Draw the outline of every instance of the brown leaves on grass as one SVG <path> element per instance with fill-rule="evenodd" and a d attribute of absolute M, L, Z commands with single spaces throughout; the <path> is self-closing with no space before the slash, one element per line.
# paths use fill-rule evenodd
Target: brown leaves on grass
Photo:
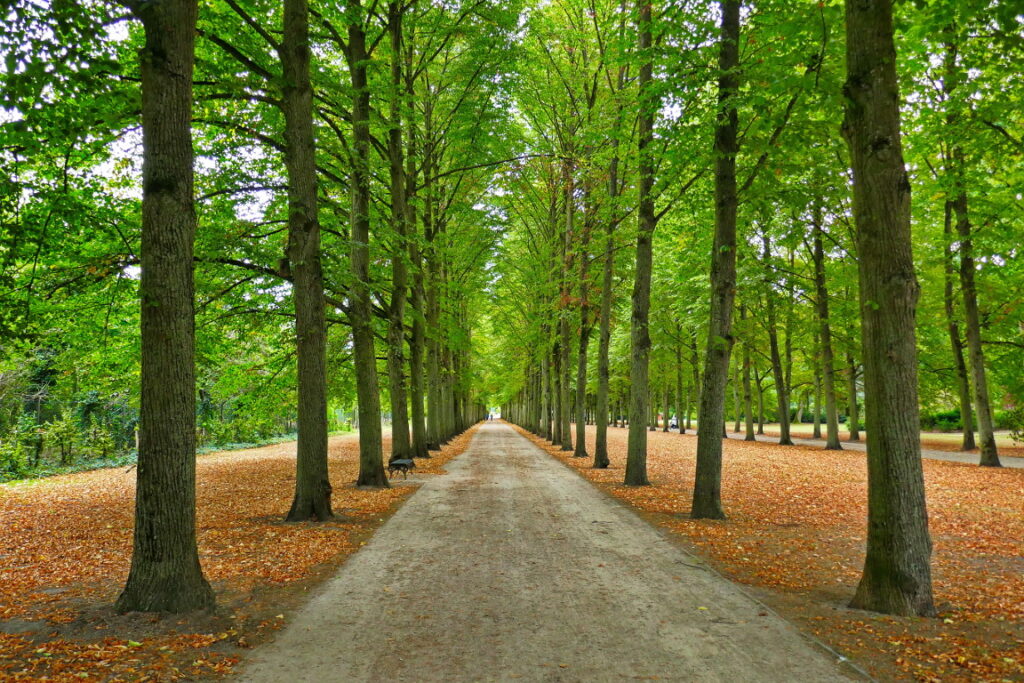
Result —
<path fill-rule="evenodd" d="M 330 469 L 335 519 L 325 523 L 286 524 L 282 521 L 291 503 L 294 485 L 294 443 L 201 456 L 197 463 L 197 518 L 200 554 L 205 574 L 217 591 L 221 614 L 215 617 L 178 619 L 133 615 L 117 618 L 109 609 L 126 580 L 131 555 L 135 473 L 121 467 L 0 486 L 0 675 L 0 679 L 105 680 L 166 680 L 226 673 L 238 659 L 239 648 L 245 648 L 285 622 L 282 605 L 297 602 L 305 589 L 340 565 L 415 487 L 415 477 L 384 490 L 358 490 L 354 485 L 358 470 L 358 440 L 353 436 L 333 438 L 330 447 Z M 473 430 L 468 431 L 429 459 L 417 461 L 416 476 L 440 472 L 444 464 L 467 448 Z M 25 635 L 6 634 L 13 626 L 28 627 Z"/>
<path fill-rule="evenodd" d="M 622 486 L 627 429 L 609 428 L 610 469 L 592 470 L 589 459 L 575 459 L 531 435 L 530 439 L 610 493 L 627 502 L 673 532 L 729 577 L 764 590 L 762 596 L 787 616 L 882 678 L 915 678 L 921 680 L 1024 680 L 1024 470 L 996 469 L 928 460 L 924 464 L 933 545 L 933 578 L 940 619 L 900 619 L 846 609 L 862 570 L 866 525 L 866 463 L 864 453 L 730 441 L 724 443 L 723 502 L 730 519 L 724 522 L 689 520 L 695 465 L 696 436 L 648 432 L 648 468 L 652 487 Z M 588 428 L 588 452 L 593 452 L 594 428 Z"/>

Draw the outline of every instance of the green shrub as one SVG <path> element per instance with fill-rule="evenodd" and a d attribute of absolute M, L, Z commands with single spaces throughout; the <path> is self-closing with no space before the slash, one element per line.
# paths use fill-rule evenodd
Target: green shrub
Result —
<path fill-rule="evenodd" d="M 29 472 L 27 453 L 28 449 L 15 438 L 0 442 L 0 481 L 21 478 Z"/>
<path fill-rule="evenodd" d="M 1009 429 L 1011 433 L 1011 437 L 1018 442 L 1024 443 L 1024 404 L 1015 408 L 1005 411 L 1001 411 L 998 415 L 999 428 Z"/>
<path fill-rule="evenodd" d="M 952 431 L 962 429 L 962 424 L 959 410 L 948 410 L 929 413 L 922 413 L 920 417 L 921 427 L 924 430 Z"/>

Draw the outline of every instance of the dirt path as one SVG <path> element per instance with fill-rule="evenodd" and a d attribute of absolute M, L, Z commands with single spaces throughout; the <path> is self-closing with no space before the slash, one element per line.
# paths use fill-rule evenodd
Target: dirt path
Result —
<path fill-rule="evenodd" d="M 980 456 L 976 453 L 938 450 L 922 448 L 921 454 L 922 458 L 977 465 Z M 1003 467 L 1014 468 L 1024 468 L 1024 458 L 1001 454 L 1000 460 Z M 791 436 L 794 444 L 823 447 L 827 442 L 823 439 L 816 439 Z M 844 449 L 866 452 L 866 444 L 862 442 L 854 442 L 842 441 L 841 444 Z M 778 443 L 778 436 L 764 435 L 756 435 L 757 442 Z M 744 434 L 730 431 L 726 434 L 730 439 L 744 440 Z"/>
<path fill-rule="evenodd" d="M 721 681 L 844 680 L 847 674 L 832 656 L 663 537 L 659 532 L 501 423 L 481 427 L 468 451 L 448 465 L 449 475 L 429 480 L 299 613 L 275 642 L 256 651 L 240 676 L 246 681 L 614 681 L 636 679 Z"/>

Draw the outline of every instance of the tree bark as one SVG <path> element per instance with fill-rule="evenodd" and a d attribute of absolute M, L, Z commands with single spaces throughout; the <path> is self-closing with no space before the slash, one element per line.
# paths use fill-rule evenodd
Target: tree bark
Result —
<path fill-rule="evenodd" d="M 954 191 L 950 199 L 956 220 L 956 232 L 959 239 L 960 265 L 959 271 L 964 310 L 969 365 L 973 381 L 975 407 L 980 445 L 980 466 L 1001 467 L 996 445 L 984 354 L 981 338 L 981 325 L 976 286 L 972 227 L 969 216 L 967 192 L 964 179 L 965 159 L 962 145 L 953 142 L 951 152 L 946 159 L 947 173 L 952 176 Z M 947 95 L 951 94 L 959 84 L 960 70 L 957 61 L 957 45 L 953 42 L 945 42 L 945 70 L 944 89 Z M 956 136 L 955 128 L 959 117 L 957 112 L 950 110 L 947 114 L 947 124 L 950 128 L 951 138 Z"/>
<path fill-rule="evenodd" d="M 739 388 L 740 382 L 740 369 L 734 366 L 732 382 L 732 387 L 734 403 L 734 433 L 740 432 L 742 418 L 741 415 L 741 400 Z"/>
<path fill-rule="evenodd" d="M 966 363 L 964 357 L 964 343 L 961 337 L 955 306 L 954 289 L 954 281 L 957 277 L 953 263 L 952 242 L 952 219 L 953 209 L 951 200 L 945 203 L 944 236 L 944 309 L 946 314 L 948 334 L 955 368 L 961 420 L 962 434 L 961 451 L 972 451 L 976 446 L 974 435 L 973 416 L 971 397 L 971 390 Z"/>
<path fill-rule="evenodd" d="M 634 286 L 632 296 L 631 328 L 630 419 L 624 484 L 629 485 L 649 485 L 646 465 L 647 435 L 644 427 L 649 399 L 649 358 L 651 343 L 648 329 L 652 267 L 652 244 L 656 223 L 653 190 L 655 161 L 652 157 L 654 118 L 656 111 L 656 99 L 652 92 L 653 82 L 653 64 L 649 55 L 640 66 L 638 86 L 639 90 L 640 111 L 638 119 L 638 173 L 639 179 L 637 244 Z M 652 44 L 651 21 L 651 4 L 646 0 L 638 0 L 638 47 L 641 54 L 649 53 Z"/>
<path fill-rule="evenodd" d="M 694 519 L 725 519 L 721 502 L 722 436 L 725 425 L 724 414 L 725 392 L 732 343 L 732 314 L 736 282 L 736 233 L 737 211 L 736 157 L 738 150 L 738 117 L 736 105 L 739 83 L 740 0 L 721 0 L 721 34 L 719 47 L 718 110 L 715 137 L 715 232 L 711 266 L 711 287 L 710 320 L 704 378 L 700 401 L 696 471 L 691 514 Z"/>
<path fill-rule="evenodd" d="M 899 101 L 891 0 L 846 0 L 847 70 L 843 132 L 850 150 L 853 174 L 854 216 L 857 234 L 866 411 L 872 435 L 868 442 L 868 533 L 864 571 L 851 606 L 900 615 L 934 615 L 930 568 L 931 541 L 929 536 L 919 436 L 915 315 L 919 290 L 912 256 L 910 218 L 910 186 L 901 151 Z"/>
<path fill-rule="evenodd" d="M 161 3 L 141 4 L 136 11 L 143 24 L 145 44 L 140 55 L 143 135 L 143 180 L 140 299 L 141 311 L 141 397 L 133 550 L 128 580 L 116 603 L 116 611 L 179 612 L 214 608 L 214 594 L 202 573 L 196 543 L 195 502 L 195 443 L 194 288 L 193 255 L 196 224 L 191 127 L 195 28 L 197 20 L 196 0 L 167 0 Z"/>
<path fill-rule="evenodd" d="M 745 441 L 756 441 L 753 424 L 752 394 L 751 379 L 750 334 L 749 329 L 745 329 L 746 335 L 743 339 L 742 343 L 743 349 L 743 369 L 742 376 L 745 425 Z M 741 305 L 740 312 L 741 320 L 746 320 L 746 307 Z"/>
<path fill-rule="evenodd" d="M 817 359 L 818 351 L 816 347 L 816 357 L 813 364 L 814 384 L 814 409 L 812 438 L 817 439 L 821 439 L 821 422 L 822 384 L 821 371 Z"/>
<path fill-rule="evenodd" d="M 326 327 L 317 196 L 317 186 L 310 63 L 311 57 L 307 0 L 285 0 L 283 38 L 279 51 L 283 72 L 283 108 L 285 119 L 285 164 L 288 175 L 288 262 L 292 273 L 298 369 L 298 432 L 295 494 L 286 521 L 324 520 L 332 517 L 328 459 L 327 390 L 326 381 Z"/>
<path fill-rule="evenodd" d="M 426 350 L 424 265 L 419 245 L 419 239 L 408 239 L 409 256 L 413 271 L 413 281 L 410 301 L 413 311 L 413 315 L 410 342 L 410 393 L 412 428 L 412 453 L 414 458 L 429 458 L 425 405 L 426 394 L 424 384 L 425 367 L 424 356 Z M 413 199 L 416 184 L 415 129 L 409 126 L 409 154 L 407 158 L 406 180 L 407 184 L 406 201 L 407 217 L 406 228 L 411 235 L 417 232 L 417 215 Z M 411 75 L 407 81 L 407 94 L 411 100 L 416 95 Z"/>
<path fill-rule="evenodd" d="M 670 386 L 668 380 L 668 375 L 666 372 L 666 380 L 663 389 L 663 408 L 662 431 L 667 433 L 669 430 L 669 418 Z"/>
<path fill-rule="evenodd" d="M 822 381 L 825 397 L 827 436 L 826 450 L 842 450 L 839 438 L 838 416 L 834 375 L 834 357 L 831 336 L 828 294 L 826 279 L 821 208 L 815 202 L 813 220 L 813 258 L 815 270 L 816 308 L 819 322 L 819 334 L 822 353 Z"/>
<path fill-rule="evenodd" d="M 790 398 L 778 342 L 777 320 L 774 294 L 769 283 L 765 293 L 767 317 L 767 330 L 769 338 L 770 356 L 773 375 L 776 387 L 777 406 L 780 430 L 779 445 L 793 445 L 790 432 Z M 770 257 L 770 238 L 766 231 L 763 235 L 763 256 L 766 273 L 770 273 L 769 261 Z"/>
<path fill-rule="evenodd" d="M 607 448 L 607 436 L 609 393 L 609 358 L 613 278 L 614 272 L 614 235 L 617 221 L 610 219 L 606 223 L 599 332 L 598 365 L 598 383 L 596 417 L 596 435 L 593 467 L 602 469 L 610 466 Z M 613 155 L 609 167 L 609 202 L 612 212 L 616 211 L 616 200 L 618 188 L 618 141 L 617 136 L 612 139 Z"/>
<path fill-rule="evenodd" d="M 590 185 L 588 180 L 584 185 L 584 223 L 581 238 L 579 259 L 580 295 L 579 309 L 580 313 L 580 324 L 576 384 L 576 439 L 574 457 L 581 458 L 589 457 L 586 450 L 586 419 L 587 357 L 591 330 L 589 296 L 589 243 L 593 220 Z"/>
<path fill-rule="evenodd" d="M 352 207 L 351 253 L 352 283 L 350 290 L 350 322 L 352 328 L 359 417 L 360 467 L 356 485 L 385 488 L 389 486 L 383 463 L 381 413 L 373 327 L 373 315 L 370 291 L 369 255 L 370 199 L 370 93 L 367 81 L 367 56 L 363 26 L 363 11 L 358 0 L 348 0 L 349 9 L 357 19 L 349 25 L 349 69 L 353 95 L 352 115 L 354 162 L 351 175 Z"/>
<path fill-rule="evenodd" d="M 857 399 L 857 366 L 853 354 L 848 351 L 847 356 L 848 373 L 847 371 L 848 397 L 848 418 L 849 442 L 856 442 L 860 440 L 859 405 Z"/>
<path fill-rule="evenodd" d="M 412 455 L 410 439 L 405 372 L 405 313 L 408 275 L 406 261 L 408 227 L 407 220 L 405 164 L 402 134 L 402 18 L 403 8 L 396 2 L 390 2 L 388 8 L 388 30 L 391 47 L 391 87 L 389 107 L 388 151 L 391 203 L 391 224 L 394 241 L 391 260 L 392 274 L 392 288 L 388 316 L 387 347 L 387 363 L 392 419 L 391 460 L 406 459 Z"/>

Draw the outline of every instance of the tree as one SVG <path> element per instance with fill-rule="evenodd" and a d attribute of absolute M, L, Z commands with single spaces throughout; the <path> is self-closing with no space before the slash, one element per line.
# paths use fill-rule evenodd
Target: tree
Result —
<path fill-rule="evenodd" d="M 710 323 L 698 418 L 697 466 L 691 513 L 692 518 L 725 519 L 721 501 L 722 435 L 725 429 L 724 406 L 729 360 L 733 341 L 731 329 L 736 277 L 736 233 L 737 211 L 736 157 L 738 146 L 738 115 L 735 101 L 739 87 L 740 0 L 721 0 L 721 26 L 718 89 L 719 108 L 715 136 L 715 235 L 711 258 L 711 296 Z"/>
<path fill-rule="evenodd" d="M 846 99 L 843 132 L 849 146 L 853 176 L 854 217 L 857 231 L 866 413 L 871 435 L 868 445 L 868 537 L 864 571 L 851 606 L 901 615 L 934 616 L 930 568 L 931 541 L 929 536 L 919 438 L 915 313 L 918 291 L 912 256 L 910 222 L 910 186 L 902 156 L 898 89 L 891 0 L 846 0 L 847 80 L 843 90 Z"/>
<path fill-rule="evenodd" d="M 631 350 L 629 430 L 625 485 L 649 485 L 646 464 L 647 435 L 645 427 L 649 402 L 649 359 L 651 344 L 649 329 L 649 316 L 652 267 L 652 243 L 657 221 L 655 213 L 653 192 L 655 161 L 652 157 L 654 120 L 657 103 L 652 87 L 653 74 L 651 20 L 651 3 L 646 0 L 638 0 L 638 48 L 642 59 L 639 72 L 639 94 L 640 110 L 638 120 L 639 183 L 637 244 L 631 319 Z"/>
<path fill-rule="evenodd" d="M 352 194 L 351 262 L 352 278 L 349 319 L 353 330 L 354 357 L 357 380 L 360 440 L 360 468 L 357 484 L 363 486 L 387 487 L 388 483 L 383 463 L 380 402 L 374 338 L 369 266 L 370 218 L 370 93 L 367 77 L 367 53 L 363 11 L 360 0 L 348 0 L 348 61 L 352 90 L 352 112 L 354 163 L 351 182 Z"/>
<path fill-rule="evenodd" d="M 196 542 L 195 505 L 195 406 L 193 245 L 196 228 L 193 185 L 192 112 L 192 81 L 197 3 L 193 0 L 169 0 L 165 3 L 136 5 L 131 8 L 144 25 L 145 45 L 141 54 L 143 146 L 143 200 L 140 299 L 142 353 L 139 452 L 132 561 L 127 582 L 115 605 L 118 612 L 139 611 L 183 612 L 214 607 L 214 595 L 201 570 Z"/>
<path fill-rule="evenodd" d="M 293 289 L 298 370 L 298 430 L 296 488 L 292 505 L 287 516 L 287 521 L 324 520 L 332 517 L 328 459 L 325 302 L 320 252 L 320 230 L 317 201 L 317 185 L 313 115 L 313 93 L 310 78 L 310 49 L 308 4 L 306 0 L 285 0 L 282 41 L 278 48 L 284 77 L 283 108 L 285 119 L 285 164 L 288 174 L 288 261 L 294 284 Z"/>

